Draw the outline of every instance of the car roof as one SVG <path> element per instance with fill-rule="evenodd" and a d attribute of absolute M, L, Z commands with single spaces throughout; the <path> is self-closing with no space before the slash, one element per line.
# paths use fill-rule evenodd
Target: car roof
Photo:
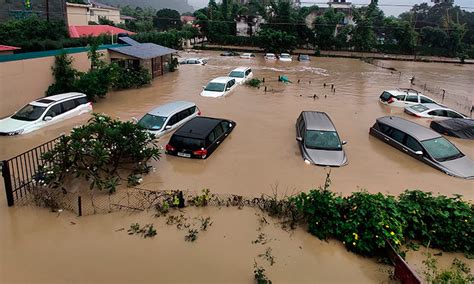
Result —
<path fill-rule="evenodd" d="M 230 72 L 235 71 L 243 72 L 249 69 L 249 67 L 239 67 L 234 69 Z"/>
<path fill-rule="evenodd" d="M 281 55 L 291 55 L 288 53 L 281 53 Z"/>
<path fill-rule="evenodd" d="M 418 91 L 413 89 L 409 89 L 399 88 L 400 89 L 388 90 L 384 90 L 384 92 L 387 92 L 391 94 L 396 96 L 397 95 L 405 95 L 409 94 L 416 95 L 422 95 L 421 92 Z"/>
<path fill-rule="evenodd" d="M 323 112 L 313 111 L 303 111 L 302 113 L 306 124 L 306 129 L 310 130 L 331 131 L 336 131 L 336 130 L 331 120 L 327 114 Z"/>
<path fill-rule="evenodd" d="M 386 116 L 377 119 L 377 122 L 382 123 L 400 130 L 421 141 L 437 138 L 442 136 L 434 131 L 430 129 L 408 120 L 395 116 Z"/>
<path fill-rule="evenodd" d="M 209 82 L 218 83 L 226 83 L 230 80 L 234 79 L 235 78 L 227 77 L 218 77 L 213 79 Z"/>
<path fill-rule="evenodd" d="M 422 105 L 428 108 L 429 108 L 429 110 L 437 109 L 450 110 L 452 109 L 450 109 L 445 107 L 434 103 L 423 103 Z"/>
<path fill-rule="evenodd" d="M 266 55 L 276 55 L 273 53 L 266 53 Z"/>
<path fill-rule="evenodd" d="M 195 103 L 187 101 L 177 101 L 169 103 L 168 103 L 155 108 L 147 113 L 153 115 L 158 116 L 162 116 L 167 117 L 175 113 L 188 108 L 191 107 L 195 106 Z"/>
<path fill-rule="evenodd" d="M 241 55 L 252 55 L 254 53 L 244 53 Z"/>
<path fill-rule="evenodd" d="M 42 97 L 30 103 L 38 106 L 48 106 L 56 102 L 66 100 L 66 99 L 75 98 L 86 97 L 86 95 L 82 93 L 74 92 L 68 92 L 70 93 L 65 93 L 46 97 Z"/>
<path fill-rule="evenodd" d="M 177 130 L 174 135 L 183 137 L 196 138 L 203 139 L 207 137 L 210 132 L 214 129 L 217 124 L 225 120 L 221 119 L 208 117 L 197 116 L 190 120 Z"/>

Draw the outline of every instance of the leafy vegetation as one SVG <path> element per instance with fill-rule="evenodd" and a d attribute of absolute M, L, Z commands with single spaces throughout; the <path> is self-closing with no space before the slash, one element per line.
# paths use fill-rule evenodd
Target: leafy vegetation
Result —
<path fill-rule="evenodd" d="M 156 229 L 154 228 L 153 224 L 148 224 L 142 227 L 137 223 L 133 223 L 135 224 L 131 224 L 130 228 L 127 231 L 129 235 L 138 235 L 143 237 L 144 238 L 149 238 L 153 237 L 157 235 Z"/>
<path fill-rule="evenodd" d="M 135 123 L 116 120 L 104 115 L 94 114 L 86 125 L 73 129 L 70 135 L 65 136 L 49 151 L 42 155 L 46 166 L 41 170 L 38 179 L 51 188 L 66 190 L 65 186 L 72 177 L 82 178 L 89 183 L 91 189 L 106 190 L 110 193 L 115 192 L 122 179 L 121 174 L 125 173 L 129 175 L 146 174 L 152 168 L 147 164 L 150 159 L 159 160 L 160 152 L 154 141 L 154 136 L 145 131 Z"/>
<path fill-rule="evenodd" d="M 257 264 L 257 262 L 255 262 L 254 265 L 254 278 L 257 284 L 271 284 L 272 282 L 273 281 L 269 280 L 265 273 L 265 269 Z"/>
<path fill-rule="evenodd" d="M 425 279 L 428 283 L 438 284 L 457 283 L 461 284 L 466 283 L 474 283 L 474 275 L 471 274 L 471 270 L 469 266 L 458 259 L 454 259 L 452 264 L 450 268 L 440 271 L 438 267 L 437 259 L 433 257 L 430 253 L 427 253 L 427 259 L 423 261 L 425 268 L 423 272 Z"/>
<path fill-rule="evenodd" d="M 261 80 L 257 78 L 254 78 L 250 79 L 250 80 L 246 82 L 246 84 L 252 87 L 259 88 L 262 83 L 263 83 L 262 80 Z"/>

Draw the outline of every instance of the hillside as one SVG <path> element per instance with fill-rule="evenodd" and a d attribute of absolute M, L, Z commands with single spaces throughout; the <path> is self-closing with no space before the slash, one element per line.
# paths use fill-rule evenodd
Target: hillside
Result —
<path fill-rule="evenodd" d="M 194 11 L 193 7 L 188 4 L 187 0 L 171 0 L 173 1 L 167 0 L 100 0 L 100 2 L 106 4 L 118 7 L 121 6 L 129 5 L 133 7 L 140 7 L 144 8 L 147 7 L 151 7 L 158 10 L 163 8 L 167 8 L 177 10 L 181 13 Z"/>

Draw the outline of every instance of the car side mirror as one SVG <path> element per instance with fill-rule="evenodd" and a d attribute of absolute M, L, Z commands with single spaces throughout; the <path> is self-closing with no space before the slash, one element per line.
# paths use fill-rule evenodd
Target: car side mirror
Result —
<path fill-rule="evenodd" d="M 138 123 L 138 119 L 135 117 L 133 117 L 131 118 L 133 122 Z"/>
<path fill-rule="evenodd" d="M 296 137 L 296 140 L 300 142 L 303 142 L 303 138 L 301 137 Z"/>
<path fill-rule="evenodd" d="M 226 91 L 229 91 L 230 89 L 230 87 L 228 87 L 227 86 Z"/>
<path fill-rule="evenodd" d="M 421 156 L 423 155 L 423 151 L 416 151 L 415 154 Z"/>
<path fill-rule="evenodd" d="M 347 141 L 342 141 L 342 145 L 346 145 L 347 143 Z"/>
<path fill-rule="evenodd" d="M 207 86 L 203 86 L 202 89 L 204 90 L 206 87 Z"/>
<path fill-rule="evenodd" d="M 49 116 L 45 116 L 43 120 L 46 121 L 51 121 L 53 117 Z"/>
<path fill-rule="evenodd" d="M 172 126 L 171 125 L 167 125 L 166 127 L 165 125 L 165 130 L 168 130 L 172 128 Z"/>

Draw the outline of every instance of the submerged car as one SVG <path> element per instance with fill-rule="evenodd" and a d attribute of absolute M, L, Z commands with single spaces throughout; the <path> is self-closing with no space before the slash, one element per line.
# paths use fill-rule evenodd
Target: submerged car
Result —
<path fill-rule="evenodd" d="M 306 62 L 310 61 L 310 59 L 309 55 L 305 54 L 300 54 L 298 57 L 298 61 L 302 62 Z"/>
<path fill-rule="evenodd" d="M 253 77 L 253 73 L 251 69 L 248 67 L 238 67 L 230 72 L 228 76 L 228 77 L 233 78 L 235 79 L 236 83 L 241 84 L 245 83 L 247 80 Z"/>
<path fill-rule="evenodd" d="M 466 116 L 460 113 L 446 107 L 437 104 L 431 103 L 427 103 L 425 104 L 419 104 L 407 107 L 404 110 L 405 113 L 418 117 L 427 118 L 466 118 Z"/>
<path fill-rule="evenodd" d="M 303 158 L 306 163 L 322 166 L 330 166 L 339 167 L 347 164 L 347 158 L 345 152 L 342 147 L 346 142 L 340 140 L 339 136 L 331 120 L 327 114 L 323 112 L 311 111 L 303 111 L 298 118 L 296 124 L 296 139 L 298 142 Z"/>
<path fill-rule="evenodd" d="M 202 65 L 202 66 L 207 64 L 207 59 L 203 58 L 190 58 L 180 61 L 179 63 L 183 65 L 189 64 L 190 65 Z"/>
<path fill-rule="evenodd" d="M 0 120 L 0 135 L 7 136 L 11 136 L 21 134 L 25 134 L 56 123 L 67 119 L 87 113 L 92 112 L 92 104 L 83 93 L 71 93 L 65 93 L 38 99 L 28 104 L 11 116 L 4 119 Z"/>
<path fill-rule="evenodd" d="M 225 77 L 219 77 L 210 81 L 207 85 L 203 87 L 203 90 L 200 95 L 206 97 L 222 97 L 227 95 L 237 86 L 235 78 Z"/>
<path fill-rule="evenodd" d="M 292 58 L 290 54 L 286 53 L 281 53 L 279 57 L 279 60 L 285 62 L 291 62 L 292 60 Z"/>
<path fill-rule="evenodd" d="M 163 105 L 162 105 L 152 110 L 143 116 L 137 123 L 139 125 L 158 138 L 178 128 L 191 119 L 201 114 L 199 109 L 195 103 L 184 101 L 177 101 Z"/>
<path fill-rule="evenodd" d="M 219 54 L 222 56 L 239 56 L 240 54 L 236 52 L 232 51 L 226 51 L 226 52 Z"/>
<path fill-rule="evenodd" d="M 474 140 L 474 119 L 468 119 L 452 118 L 448 119 L 436 121 L 431 121 L 430 128 L 441 134 L 455 137 L 463 139 L 467 139 Z"/>
<path fill-rule="evenodd" d="M 276 55 L 273 53 L 266 53 L 264 57 L 266 60 L 276 60 L 278 59 Z"/>
<path fill-rule="evenodd" d="M 255 55 L 252 53 L 242 53 L 244 54 L 240 55 L 240 58 L 246 59 L 250 59 L 255 58 Z"/>
<path fill-rule="evenodd" d="M 230 120 L 207 117 L 195 117 L 186 123 L 173 134 L 169 142 L 166 146 L 166 154 L 178 156 L 180 157 L 205 159 L 209 157 L 222 142 L 223 142 L 236 126 L 235 122 Z"/>
<path fill-rule="evenodd" d="M 422 103 L 435 103 L 437 102 L 428 97 L 413 89 L 404 89 L 400 88 L 395 90 L 386 90 L 381 94 L 379 98 L 379 102 L 386 105 L 397 107 L 405 107 Z"/>
<path fill-rule="evenodd" d="M 370 134 L 388 144 L 425 163 L 449 175 L 469 179 L 474 179 L 474 161 L 465 155 L 455 146 L 448 140 L 435 131 L 399 117 L 393 116 L 385 116 L 377 119 L 375 123 L 370 129 Z"/>

